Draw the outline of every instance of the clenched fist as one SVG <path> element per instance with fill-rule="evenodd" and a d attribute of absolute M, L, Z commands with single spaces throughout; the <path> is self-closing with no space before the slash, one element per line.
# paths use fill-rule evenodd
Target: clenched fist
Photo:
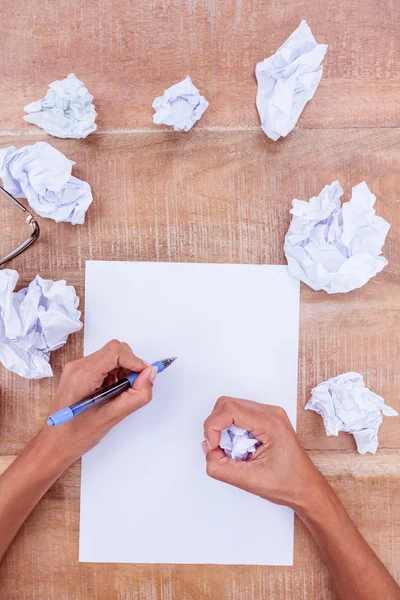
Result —
<path fill-rule="evenodd" d="M 208 475 L 214 478 L 243 489 L 275 503 L 289 506 L 301 514 L 306 514 L 310 506 L 324 490 L 327 485 L 326 481 L 316 468 L 302 446 L 293 428 L 285 411 L 280 407 L 260 404 L 247 400 L 223 397 L 217 401 L 213 411 L 204 424 L 205 441 L 203 445 L 206 454 Z M 221 431 L 232 424 L 248 430 L 260 443 L 255 453 L 245 461 L 230 459 L 219 446 Z"/>

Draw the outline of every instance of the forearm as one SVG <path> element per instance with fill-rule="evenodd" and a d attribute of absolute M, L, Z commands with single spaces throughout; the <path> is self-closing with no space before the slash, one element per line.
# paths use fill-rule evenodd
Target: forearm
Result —
<path fill-rule="evenodd" d="M 315 505 L 310 507 L 307 511 L 300 511 L 300 517 L 315 539 L 328 566 L 337 595 L 338 600 L 375 600 L 380 597 L 389 600 L 400 600 L 400 588 L 358 531 L 337 496 L 327 482 L 323 482 L 322 486 Z"/>
<path fill-rule="evenodd" d="M 40 432 L 28 445 L 4 473 L 0 478 L 0 560 L 2 559 L 8 547 L 25 520 L 41 498 L 67 467 L 69 463 L 48 445 Z"/>

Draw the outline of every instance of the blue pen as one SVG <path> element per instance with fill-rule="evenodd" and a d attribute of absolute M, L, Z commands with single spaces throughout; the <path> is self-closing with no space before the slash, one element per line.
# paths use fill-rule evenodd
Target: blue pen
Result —
<path fill-rule="evenodd" d="M 47 421 L 47 425 L 52 426 L 57 426 L 67 422 L 80 414 L 93 407 L 112 398 L 128 389 L 132 386 L 139 375 L 137 372 L 133 372 L 114 384 L 89 396 L 83 400 L 62 409 L 50 416 Z M 157 367 L 159 374 L 163 371 L 175 361 L 176 357 L 161 360 L 152 364 L 153 367 Z"/>

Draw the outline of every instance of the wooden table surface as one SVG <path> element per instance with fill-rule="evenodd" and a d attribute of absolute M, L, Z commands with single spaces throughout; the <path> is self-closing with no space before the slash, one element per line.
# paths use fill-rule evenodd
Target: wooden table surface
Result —
<path fill-rule="evenodd" d="M 302 286 L 299 362 L 298 433 L 314 461 L 335 488 L 360 530 L 394 576 L 400 580 L 400 419 L 385 419 L 379 433 L 380 447 L 376 455 L 358 456 L 352 436 L 326 437 L 320 417 L 303 409 L 314 384 L 351 369 L 363 374 L 367 385 L 400 411 L 400 239 L 399 166 L 400 120 L 399 97 L 400 6 L 397 0 L 241 0 L 78 0 L 74 2 L 35 0 L 3 0 L 1 4 L 0 101 L 0 147 L 26 145 L 45 139 L 76 162 L 73 173 L 91 183 L 95 200 L 82 227 L 41 219 L 42 235 L 38 244 L 8 265 L 19 271 L 21 287 L 29 283 L 37 273 L 48 279 L 64 279 L 75 286 L 83 304 L 85 259 L 144 260 L 284 264 L 283 241 L 290 219 L 289 211 L 293 197 L 307 199 L 338 178 L 348 199 L 352 186 L 365 180 L 377 197 L 376 211 L 392 224 L 384 249 L 389 266 L 359 291 L 331 296 Z M 255 600 L 263 599 L 324 600 L 335 598 L 327 570 L 312 539 L 297 518 L 295 525 L 295 559 L 293 567 L 194 566 L 78 564 L 80 466 L 77 462 L 54 485 L 24 525 L 0 567 L 0 598 L 6 600 Z M 288 138 L 272 143 L 261 131 L 255 105 L 255 64 L 277 49 L 305 17 L 318 41 L 329 44 L 321 85 Z M 55 378 L 28 382 L 0 367 L 0 470 L 4 470 L 41 426 L 65 362 L 82 355 L 82 332 L 70 337 L 65 347 L 51 355 Z M 49 83 L 74 72 L 95 96 L 99 130 L 84 140 L 58 140 L 23 122 L 23 105 L 44 96 Z M 189 75 L 211 104 L 192 132 L 181 135 L 153 125 L 151 103 L 165 88 Z M 10 221 L 9 207 L 0 205 L 1 237 L 9 245 L 18 240 L 19 226 Z"/>

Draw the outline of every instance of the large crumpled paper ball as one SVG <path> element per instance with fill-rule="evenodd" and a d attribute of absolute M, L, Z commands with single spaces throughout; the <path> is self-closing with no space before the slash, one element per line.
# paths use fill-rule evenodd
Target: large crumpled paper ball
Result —
<path fill-rule="evenodd" d="M 375 453 L 378 446 L 378 430 L 382 420 L 382 413 L 386 416 L 395 416 L 399 413 L 384 403 L 383 398 L 369 390 L 365 385 L 361 375 L 354 372 L 349 372 L 329 379 L 316 386 L 312 391 L 312 396 L 304 408 L 316 412 L 322 416 L 327 436 L 337 436 L 340 431 L 351 433 L 355 439 L 359 453 L 363 454 L 367 452 Z"/>
<path fill-rule="evenodd" d="M 24 116 L 24 120 L 41 128 L 50 135 L 61 138 L 73 138 L 77 139 L 84 138 L 97 129 L 95 122 L 97 114 L 92 102 L 93 98 L 83 83 L 72 73 L 63 80 L 57 80 L 49 84 L 49 90 L 44 98 L 26 105 L 24 109 L 28 114 Z"/>
<path fill-rule="evenodd" d="M 0 149 L 0 176 L 7 191 L 18 198 L 27 198 L 30 205 L 35 212 L 42 217 L 52 219 L 58 222 L 70 222 L 74 224 L 83 224 L 86 212 L 93 199 L 90 185 L 72 175 L 72 167 L 75 163 L 67 158 L 59 151 L 46 142 L 39 142 L 18 149 L 11 147 Z"/>
<path fill-rule="evenodd" d="M 322 76 L 323 69 L 321 64 L 327 50 L 327 45 L 317 43 L 307 23 L 304 19 L 299 26 L 273 55 L 256 64 L 256 76 L 258 84 L 256 103 L 261 122 L 261 128 L 269 138 L 275 141 L 281 137 L 285 137 L 295 126 L 306 104 L 314 95 Z"/>
<path fill-rule="evenodd" d="M 53 376 L 52 369 L 49 363 L 50 352 L 59 348 L 65 344 L 69 335 L 80 330 L 83 325 L 80 320 L 79 301 L 73 286 L 67 286 L 64 280 L 54 281 L 44 280 L 38 274 L 28 287 L 14 292 L 19 276 L 17 271 L 5 269 L 0 272 L 0 362 L 8 369 L 23 377 L 30 379 L 36 379 Z"/>
<path fill-rule="evenodd" d="M 330 185 L 325 186 L 319 196 L 311 198 L 309 202 L 295 199 L 292 204 L 292 220 L 285 238 L 284 249 L 290 273 L 315 290 L 324 290 L 330 294 L 349 292 L 364 285 L 387 265 L 387 260 L 381 255 L 383 245 L 390 226 L 388 222 L 376 215 L 373 207 L 376 199 L 364 181 L 353 187 L 351 199 L 342 205 L 340 201 L 343 191 L 337 180 Z"/>

